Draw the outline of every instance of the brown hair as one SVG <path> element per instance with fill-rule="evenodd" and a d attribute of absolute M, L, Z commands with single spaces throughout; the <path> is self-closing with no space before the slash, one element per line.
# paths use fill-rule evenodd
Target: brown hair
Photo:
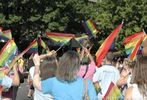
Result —
<path fill-rule="evenodd" d="M 130 58 L 125 58 L 123 62 L 124 65 L 129 66 L 127 67 L 133 69 L 135 65 L 136 62 L 129 59 Z"/>
<path fill-rule="evenodd" d="M 142 96 L 147 96 L 147 76 L 146 78 L 147 70 L 147 57 L 142 57 L 138 59 L 133 71 L 132 80 L 131 79 L 132 83 L 136 83 L 138 85 L 140 92 L 144 95 Z"/>
<path fill-rule="evenodd" d="M 56 75 L 57 79 L 64 82 L 64 81 L 69 82 L 71 82 L 75 80 L 77 76 L 77 72 L 79 71 L 80 65 L 80 59 L 78 54 L 76 53 L 78 52 L 72 51 L 67 51 L 67 52 L 63 54 L 63 55 L 59 60 L 59 66 L 58 66 Z"/>
<path fill-rule="evenodd" d="M 114 56 L 114 54 L 112 52 L 108 52 L 106 55 L 107 62 L 108 61 L 110 61 L 112 63 Z"/>
<path fill-rule="evenodd" d="M 58 65 L 57 62 L 56 57 L 51 56 L 49 57 L 44 58 L 40 65 L 40 74 L 41 80 L 44 80 L 48 78 L 54 77 L 56 72 L 57 66 Z"/>

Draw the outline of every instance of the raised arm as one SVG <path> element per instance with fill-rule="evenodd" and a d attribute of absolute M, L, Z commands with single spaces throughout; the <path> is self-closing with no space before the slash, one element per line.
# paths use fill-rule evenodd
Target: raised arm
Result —
<path fill-rule="evenodd" d="M 34 87 L 35 87 L 39 90 L 41 90 L 41 82 L 39 74 L 40 60 L 40 56 L 37 54 L 35 54 L 33 58 L 33 60 L 35 67 L 34 75 L 33 82 Z"/>
<path fill-rule="evenodd" d="M 14 76 L 12 80 L 12 85 L 14 86 L 18 86 L 20 83 L 20 79 L 18 73 L 18 69 L 17 71 L 18 64 L 16 62 L 13 67 L 14 75 Z"/>
<path fill-rule="evenodd" d="M 92 63 L 93 60 L 94 62 L 94 60 L 91 54 L 90 55 L 90 51 L 85 47 L 83 47 L 84 51 L 88 54 L 87 55 Z"/>

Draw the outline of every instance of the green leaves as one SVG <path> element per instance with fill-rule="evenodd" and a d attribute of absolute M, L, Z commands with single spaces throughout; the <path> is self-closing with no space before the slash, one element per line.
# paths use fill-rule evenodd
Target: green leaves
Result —
<path fill-rule="evenodd" d="M 0 25 L 6 29 L 11 28 L 12 30 L 13 36 L 16 36 L 19 42 L 23 43 L 26 40 L 30 39 L 30 41 L 37 36 L 38 33 L 44 34 L 46 30 L 47 31 L 52 31 L 78 33 L 85 33 L 85 31 L 82 25 L 82 21 L 86 20 L 90 18 L 95 22 L 97 27 L 101 32 L 97 34 L 98 39 L 97 40 L 99 44 L 100 42 L 98 41 L 103 41 L 117 25 L 124 19 L 124 24 L 122 29 L 120 33 L 119 34 L 116 44 L 117 44 L 117 48 L 121 50 L 122 49 L 121 44 L 124 38 L 127 36 L 136 32 L 142 31 L 142 29 L 146 29 L 144 30 L 147 31 L 147 1 L 145 0 L 97 0 L 97 2 L 90 2 L 87 0 L 30 0 L 20 0 L 22 1 L 18 2 L 15 0 L 11 1 L 13 0 L 7 1 L 9 0 L 3 0 L 0 4 Z M 24 34 L 28 35 L 27 36 L 26 38 Z"/>

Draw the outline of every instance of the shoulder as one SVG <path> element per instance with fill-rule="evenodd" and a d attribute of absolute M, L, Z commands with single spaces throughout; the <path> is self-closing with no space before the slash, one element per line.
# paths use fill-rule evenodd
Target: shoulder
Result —
<path fill-rule="evenodd" d="M 133 86 L 132 86 L 128 88 L 125 93 L 125 100 L 130 100 L 132 97 Z"/>

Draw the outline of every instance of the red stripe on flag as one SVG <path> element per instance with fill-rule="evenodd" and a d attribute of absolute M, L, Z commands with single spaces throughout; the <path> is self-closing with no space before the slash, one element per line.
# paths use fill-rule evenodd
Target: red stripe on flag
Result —
<path fill-rule="evenodd" d="M 137 53 L 139 49 L 143 39 L 143 37 L 141 37 L 138 41 L 132 52 L 129 57 L 131 60 L 134 60 Z"/>
<path fill-rule="evenodd" d="M 140 33 L 136 33 L 132 35 L 128 36 L 124 39 L 123 44 L 126 44 L 134 39 L 138 37 L 139 39 L 139 37 L 144 35 L 146 33 L 142 32 L 138 32 Z"/>
<path fill-rule="evenodd" d="M 121 28 L 122 28 L 123 22 L 121 24 L 117 26 L 105 40 L 96 53 L 96 60 L 97 66 L 100 66 L 103 59 L 107 53 L 110 47 L 113 42 L 114 39 L 118 34 Z"/>
<path fill-rule="evenodd" d="M 73 34 L 63 33 L 51 32 L 46 32 L 46 35 L 49 36 L 53 36 L 66 37 L 75 37 L 75 35 Z"/>

